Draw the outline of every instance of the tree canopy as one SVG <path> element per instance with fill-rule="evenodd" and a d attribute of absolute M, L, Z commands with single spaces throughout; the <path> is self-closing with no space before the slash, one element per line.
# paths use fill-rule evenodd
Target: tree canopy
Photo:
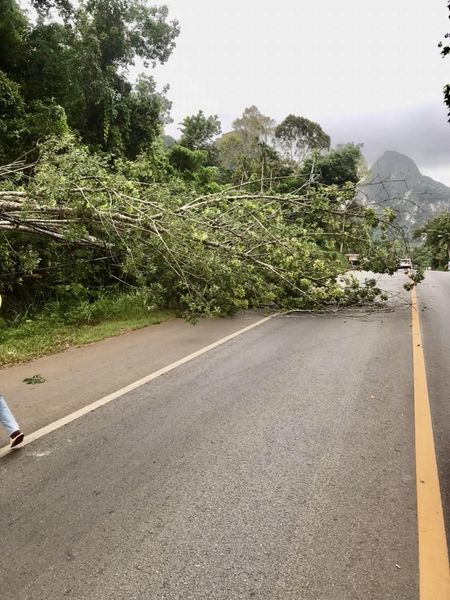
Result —
<path fill-rule="evenodd" d="M 212 145 L 214 138 L 221 133 L 221 125 L 217 115 L 205 116 L 202 110 L 199 110 L 197 114 L 185 117 L 181 125 L 181 129 L 182 135 L 180 140 L 180 144 L 192 150 L 202 150 L 209 149 Z"/>
<path fill-rule="evenodd" d="M 305 175 L 311 172 L 316 173 L 316 181 L 326 185 L 342 185 L 350 182 L 356 184 L 361 180 L 365 164 L 361 151 L 361 145 L 350 143 L 338 147 L 324 154 L 316 152 L 303 163 L 302 170 Z"/>
<path fill-rule="evenodd" d="M 0 68 L 4 74 L 1 104 L 7 102 L 10 91 L 5 88 L 5 81 L 13 81 L 7 86 L 15 85 L 16 97 L 33 111 L 37 106 L 44 107 L 59 106 L 64 110 L 69 127 L 77 131 L 83 141 L 94 148 L 134 158 L 146 143 L 150 143 L 162 133 L 162 126 L 167 118 L 170 104 L 165 97 L 166 90 L 157 91 L 155 82 L 151 76 L 141 76 L 135 84 L 130 83 L 127 76 L 128 70 L 139 59 L 146 66 L 167 61 L 174 47 L 179 28 L 175 20 L 169 21 L 167 7 L 150 7 L 142 0 L 84 0 L 76 4 L 65 2 L 36 2 L 40 17 L 32 24 L 14 0 L 3 0 L 0 4 Z M 15 153 L 29 150 L 31 140 L 29 136 L 16 135 Z"/>
<path fill-rule="evenodd" d="M 275 128 L 275 136 L 285 154 L 291 161 L 302 162 L 311 152 L 329 149 L 330 145 L 330 138 L 323 130 L 320 125 L 307 119 L 307 118 L 291 114 L 280 124 Z"/>
<path fill-rule="evenodd" d="M 448 120 L 450 123 L 450 84 L 446 84 L 443 90 L 444 102 L 447 107 L 448 111 Z M 441 41 L 438 45 L 439 48 L 441 48 L 441 56 L 446 57 L 450 52 L 450 45 L 446 42 L 448 41 L 443 42 Z M 450 38 L 450 33 L 446 33 L 444 37 L 446 41 L 447 40 Z M 447 7 L 450 13 L 450 1 L 447 2 Z"/>
<path fill-rule="evenodd" d="M 450 213 L 444 213 L 432 219 L 423 227 L 419 229 L 415 232 L 415 238 L 425 237 L 425 246 L 431 251 L 431 266 L 435 268 L 446 269 L 450 261 Z"/>

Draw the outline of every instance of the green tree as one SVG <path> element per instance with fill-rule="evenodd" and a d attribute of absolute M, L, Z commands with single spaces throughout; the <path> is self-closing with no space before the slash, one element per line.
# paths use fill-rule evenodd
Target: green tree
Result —
<path fill-rule="evenodd" d="M 448 111 L 448 120 L 450 123 L 450 84 L 446 84 L 443 90 L 444 102 L 447 107 Z M 446 57 L 450 52 L 450 45 L 446 42 L 441 41 L 438 45 L 439 48 L 441 48 L 441 56 Z M 444 37 L 447 41 L 450 37 L 450 33 L 446 33 Z M 450 1 L 447 1 L 447 7 L 450 12 Z"/>
<path fill-rule="evenodd" d="M 165 95 L 166 88 L 161 93 L 157 91 L 155 79 L 151 76 L 141 75 L 137 83 L 131 92 L 128 98 L 129 119 L 128 126 L 128 135 L 125 127 L 123 127 L 123 136 L 125 139 L 125 147 L 124 152 L 127 157 L 133 159 L 141 152 L 145 149 L 151 147 L 153 143 L 163 132 L 163 125 L 171 121 L 169 115 L 171 103 Z"/>
<path fill-rule="evenodd" d="M 31 3 L 38 13 L 40 15 L 48 15 L 51 9 L 58 11 L 62 18 L 68 19 L 74 12 L 74 8 L 70 0 L 31 0 Z"/>
<path fill-rule="evenodd" d="M 133 91 L 126 78 L 127 69 L 140 57 L 146 65 L 166 62 L 175 44 L 175 39 L 179 32 L 177 21 L 167 22 L 168 12 L 167 7 L 150 7 L 142 0 L 123 2 L 119 0 L 89 0 L 81 5 L 75 16 L 76 45 L 81 102 L 80 111 L 73 115 L 74 121 L 79 116 L 75 126 L 90 145 L 106 150 L 119 151 L 126 146 L 130 118 L 128 101 Z M 142 118 L 145 105 L 148 109 L 145 118 L 147 131 L 151 122 L 155 131 L 159 129 L 160 117 L 155 112 L 155 102 L 161 102 L 160 96 L 149 103 L 149 92 L 154 92 L 148 79 L 136 91 L 136 100 L 140 102 L 139 113 Z"/>
<path fill-rule="evenodd" d="M 61 22 L 47 22 L 41 16 L 30 30 L 26 40 L 26 63 L 18 79 L 22 84 L 25 97 L 30 100 L 51 98 L 64 107 L 69 115 L 80 107 L 79 67 L 75 46 L 76 39 L 73 29 Z"/>
<path fill-rule="evenodd" d="M 222 168 L 223 174 L 228 174 L 231 180 L 236 183 L 269 177 L 269 172 L 267 168 L 269 161 L 273 163 L 277 155 L 271 146 L 275 124 L 273 119 L 261 113 L 256 106 L 250 106 L 244 110 L 243 115 L 232 123 L 233 131 L 225 134 L 215 143 L 218 151 L 218 163 Z"/>
<path fill-rule="evenodd" d="M 207 150 L 193 150 L 176 143 L 169 148 L 168 153 L 169 163 L 183 179 L 184 181 L 189 182 L 194 189 L 199 191 L 208 192 L 218 191 L 220 188 L 216 182 L 218 178 L 217 168 L 213 166 L 209 165 L 209 156 Z"/>
<path fill-rule="evenodd" d="M 184 118 L 180 128 L 182 133 L 179 144 L 193 150 L 208 150 L 212 147 L 213 139 L 221 133 L 221 125 L 217 115 L 205 116 L 202 110 L 199 110 L 197 114 L 190 116 Z"/>
<path fill-rule="evenodd" d="M 19 85 L 10 79 L 0 70 L 0 164 L 8 163 L 18 157 L 22 150 L 21 140 L 23 124 L 23 117 L 25 109 L 25 103 Z"/>
<path fill-rule="evenodd" d="M 222 135 L 215 143 L 215 147 L 217 151 L 218 161 L 222 171 L 224 180 L 237 183 L 243 178 L 244 168 L 245 146 L 243 136 L 237 131 L 230 131 Z"/>
<path fill-rule="evenodd" d="M 207 158 L 207 152 L 200 150 L 192 150 L 179 144 L 173 144 L 169 150 L 169 161 L 176 169 L 184 173 L 193 173 L 199 170 L 203 166 L 205 165 Z"/>
<path fill-rule="evenodd" d="M 8 163 L 18 158 L 27 151 L 36 146 L 37 142 L 51 136 L 63 136 L 68 130 L 66 116 L 63 108 L 51 100 L 36 100 L 26 103 L 21 91 L 21 86 L 10 79 L 0 70 L 0 164 Z"/>
<path fill-rule="evenodd" d="M 285 155 L 290 161 L 301 163 L 312 151 L 319 151 L 328 149 L 330 145 L 330 138 L 323 130 L 320 125 L 305 118 L 291 114 L 280 124 L 275 128 L 275 137 Z"/>
<path fill-rule="evenodd" d="M 24 61 L 24 40 L 28 32 L 29 25 L 26 17 L 15 0 L 0 0 L 0 69 L 9 74 L 17 74 L 23 65 Z"/>
<path fill-rule="evenodd" d="M 234 120 L 232 124 L 233 129 L 239 133 L 242 137 L 247 154 L 250 156 L 255 153 L 257 154 L 259 145 L 261 143 L 269 144 L 273 137 L 275 122 L 271 117 L 262 114 L 256 106 L 252 105 L 244 110 L 242 116 Z"/>
<path fill-rule="evenodd" d="M 425 237 L 425 246 L 431 249 L 432 257 L 432 266 L 435 268 L 447 268 L 447 265 L 450 264 L 450 213 L 448 212 L 440 215 L 429 221 L 426 225 L 415 232 L 415 237 Z"/>
<path fill-rule="evenodd" d="M 302 173 L 306 178 L 312 171 L 315 175 L 315 178 L 318 183 L 329 185 L 343 185 L 347 183 L 358 183 L 363 175 L 365 162 L 361 152 L 361 144 L 350 144 L 341 145 L 325 154 L 315 153 L 306 160 L 302 166 Z"/>
<path fill-rule="evenodd" d="M 433 262 L 433 253 L 431 247 L 426 245 L 424 243 L 412 246 L 410 254 L 411 259 L 414 266 L 418 266 L 423 271 L 429 267 L 431 267 Z"/>
<path fill-rule="evenodd" d="M 50 107 L 63 106 L 69 126 L 79 132 L 83 141 L 96 149 L 134 158 L 146 145 L 150 146 L 160 134 L 170 106 L 165 96 L 166 88 L 158 93 L 153 78 L 142 76 L 134 86 L 127 79 L 128 69 L 140 58 L 146 66 L 167 61 L 174 47 L 179 30 L 177 21 L 168 21 L 168 7 L 149 6 L 144 0 L 84 0 L 73 4 L 66 0 L 34 0 L 39 15 L 35 23 L 29 22 L 24 12 L 14 0 L 0 0 L 0 68 L 10 80 L 20 85 L 20 94 L 26 106 L 22 109 L 19 102 L 16 112 L 30 111 L 47 115 Z M 16 122 L 10 122 L 11 132 L 6 135 L 15 140 L 15 147 L 23 146 L 36 136 L 26 136 L 27 127 L 18 127 Z M 42 136 L 46 135 L 46 127 L 43 123 Z"/>
<path fill-rule="evenodd" d="M 133 158 L 146 144 L 150 145 L 160 134 L 170 105 L 165 96 L 166 89 L 158 93 L 152 77 L 141 77 L 134 86 L 127 79 L 128 70 L 140 58 L 146 66 L 167 61 L 173 49 L 179 30 L 176 20 L 168 21 L 168 7 L 151 7 L 143 0 L 85 0 L 73 5 L 66 0 L 35 1 L 40 14 L 34 24 L 27 21 L 25 14 L 12 0 L 0 0 L 0 27 L 6 31 L 0 38 L 0 44 L 7 43 L 0 55 L 1 63 L 7 76 L 21 85 L 21 92 L 26 102 L 37 101 L 47 103 L 52 102 L 63 107 L 66 113 L 69 126 L 80 133 L 82 140 L 94 148 Z M 22 69 L 14 68 L 20 57 Z"/>

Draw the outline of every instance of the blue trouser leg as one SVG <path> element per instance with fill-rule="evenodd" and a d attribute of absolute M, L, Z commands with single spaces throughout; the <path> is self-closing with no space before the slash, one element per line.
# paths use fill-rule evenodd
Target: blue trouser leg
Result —
<path fill-rule="evenodd" d="M 4 427 L 9 435 L 18 430 L 19 430 L 19 426 L 7 404 L 3 397 L 0 394 L 0 422 Z"/>

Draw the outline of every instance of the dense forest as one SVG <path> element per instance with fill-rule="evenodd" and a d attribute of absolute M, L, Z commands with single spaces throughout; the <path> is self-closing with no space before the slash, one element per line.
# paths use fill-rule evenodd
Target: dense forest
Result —
<path fill-rule="evenodd" d="M 358 252 L 362 269 L 393 273 L 402 247 L 401 232 L 392 229 L 393 212 L 358 203 L 356 188 L 365 168 L 359 145 L 351 143 L 330 150 L 330 138 L 320 125 L 301 115 L 289 115 L 279 124 L 252 105 L 235 119 L 230 132 L 223 132 L 217 115 L 207 115 L 201 110 L 182 119 L 179 141 L 164 135 L 164 125 L 170 121 L 169 89 L 159 88 L 151 74 L 154 65 L 168 61 L 181 29 L 164 6 L 152 7 L 143 0 L 37 0 L 26 10 L 14 0 L 0 0 L 0 291 L 4 301 L 3 322 L 31 317 L 50 306 L 63 312 L 75 304 L 83 313 L 103 295 L 137 294 L 150 307 L 171 307 L 189 317 L 230 314 L 241 308 L 256 307 L 291 310 L 315 309 L 373 298 L 380 292 L 371 284 L 361 287 L 354 282 L 345 286 L 337 284 L 337 276 L 349 268 L 345 255 Z M 141 66 L 144 73 L 132 82 L 130 70 Z"/>

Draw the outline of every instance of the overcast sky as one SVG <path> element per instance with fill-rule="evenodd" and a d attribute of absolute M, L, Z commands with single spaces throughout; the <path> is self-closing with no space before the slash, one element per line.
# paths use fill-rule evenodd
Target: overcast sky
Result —
<path fill-rule="evenodd" d="M 356 0 L 230 0 L 162 0 L 169 8 L 171 18 L 178 19 L 181 29 L 176 48 L 166 65 L 156 68 L 153 74 L 161 86 L 168 82 L 174 122 L 166 131 L 177 138 L 177 125 L 185 117 L 201 109 L 207 114 L 218 114 L 224 131 L 230 130 L 233 119 L 241 115 L 245 107 L 255 104 L 261 111 L 280 122 L 291 112 L 318 121 L 332 138 L 332 143 L 363 142 L 365 155 L 370 163 L 386 150 L 397 150 L 414 158 L 422 172 L 450 185 L 450 129 L 442 102 L 442 86 L 450 80 L 450 57 L 442 60 L 437 44 L 450 29 L 446 0 L 379 0 L 372 2 Z"/>

